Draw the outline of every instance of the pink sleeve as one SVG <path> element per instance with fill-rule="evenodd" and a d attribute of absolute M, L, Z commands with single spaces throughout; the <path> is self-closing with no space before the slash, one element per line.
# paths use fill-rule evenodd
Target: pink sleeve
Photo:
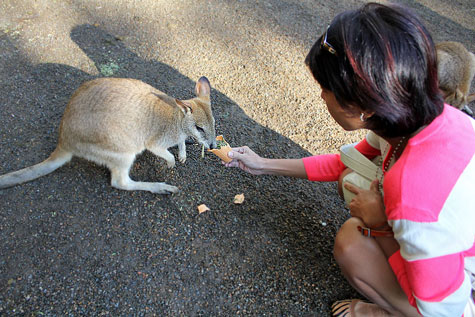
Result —
<path fill-rule="evenodd" d="M 339 176 L 345 167 L 341 161 L 339 154 L 325 154 L 321 155 L 313 156 L 303 158 L 303 161 L 307 175 L 308 179 L 312 181 L 337 181 Z"/>
<path fill-rule="evenodd" d="M 340 154 L 325 154 L 303 158 L 303 160 L 308 179 L 312 181 L 337 181 L 340 175 L 346 167 L 341 161 Z M 354 147 L 361 153 L 371 159 L 380 154 L 380 150 L 374 148 L 364 139 Z"/>
<path fill-rule="evenodd" d="M 380 149 L 375 148 L 370 145 L 365 138 L 362 141 L 355 145 L 355 149 L 357 149 L 360 153 L 364 155 L 370 159 L 372 159 L 377 156 L 380 155 L 381 155 L 381 153 Z"/>

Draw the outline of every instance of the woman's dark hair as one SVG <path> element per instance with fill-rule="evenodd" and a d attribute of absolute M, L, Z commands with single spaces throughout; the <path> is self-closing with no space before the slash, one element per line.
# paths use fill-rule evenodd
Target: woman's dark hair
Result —
<path fill-rule="evenodd" d="M 304 61 L 321 87 L 332 92 L 342 107 L 350 112 L 354 112 L 356 106 L 373 115 L 366 120 L 365 127 L 384 137 L 392 137 L 408 135 L 429 123 L 443 111 L 443 100 L 438 88 L 436 53 L 434 44 L 428 31 L 414 14 L 400 6 L 387 6 L 375 3 L 368 3 L 359 9 L 344 12 L 335 17 L 326 32 L 313 46 Z"/>

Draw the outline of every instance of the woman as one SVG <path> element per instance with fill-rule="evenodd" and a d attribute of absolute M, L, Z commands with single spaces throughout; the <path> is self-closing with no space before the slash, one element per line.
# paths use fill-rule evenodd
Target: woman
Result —
<path fill-rule="evenodd" d="M 352 217 L 343 224 L 335 239 L 334 256 L 348 282 L 370 301 L 350 300 L 336 302 L 332 308 L 334 316 L 377 316 L 392 315 L 415 316 L 420 314 L 430 316 L 472 316 L 469 310 L 474 305 L 471 295 L 475 269 L 475 121 L 454 108 L 444 104 L 438 88 L 435 49 L 430 35 L 420 21 L 410 12 L 400 7 L 370 3 L 357 10 L 347 11 L 338 15 L 311 49 L 305 62 L 321 88 L 321 94 L 332 117 L 344 130 L 369 129 L 368 137 L 356 145 L 357 150 L 369 158 L 381 155 L 384 180 L 375 178 L 368 191 L 349 184 L 343 186 L 356 195 L 348 206 Z M 315 181 L 338 181 L 341 190 L 343 176 L 349 172 L 341 161 L 339 155 L 322 155 L 298 159 L 267 159 L 259 156 L 247 147 L 238 147 L 227 153 L 233 160 L 225 166 L 240 168 L 252 174 L 271 174 L 305 178 Z M 384 199 L 380 191 L 380 181 L 384 187 Z"/>

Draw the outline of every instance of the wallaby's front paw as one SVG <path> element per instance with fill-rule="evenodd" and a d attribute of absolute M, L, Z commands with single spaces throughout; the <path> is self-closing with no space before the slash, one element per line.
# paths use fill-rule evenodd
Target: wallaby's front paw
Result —
<path fill-rule="evenodd" d="M 167 161 L 167 167 L 170 168 L 174 168 L 175 166 L 175 160 L 171 161 Z"/>
<path fill-rule="evenodd" d="M 179 160 L 181 163 L 185 163 L 187 157 L 186 156 L 186 155 L 182 156 L 179 156 Z"/>

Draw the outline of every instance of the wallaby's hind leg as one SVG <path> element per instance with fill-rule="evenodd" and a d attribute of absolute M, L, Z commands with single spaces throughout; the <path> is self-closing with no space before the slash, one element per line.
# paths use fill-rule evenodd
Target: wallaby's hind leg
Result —
<path fill-rule="evenodd" d="M 169 194 L 174 193 L 178 191 L 177 187 L 166 184 L 167 183 L 139 182 L 133 181 L 129 176 L 129 170 L 135 159 L 135 156 L 131 156 L 129 157 L 124 157 L 121 162 L 112 166 L 109 164 L 109 168 L 111 172 L 111 185 L 116 188 L 126 190 L 141 190 L 148 191 L 159 194 Z"/>

